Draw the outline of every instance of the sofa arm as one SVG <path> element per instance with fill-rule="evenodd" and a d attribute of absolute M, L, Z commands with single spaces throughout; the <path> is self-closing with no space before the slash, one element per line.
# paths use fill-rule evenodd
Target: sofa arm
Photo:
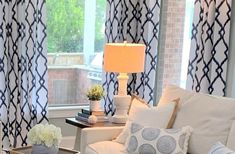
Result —
<path fill-rule="evenodd" d="M 124 127 L 125 126 L 120 126 L 116 127 L 101 127 L 85 128 L 81 130 L 81 137 L 80 148 L 81 154 L 84 154 L 85 149 L 88 144 L 94 143 L 100 141 L 104 141 L 111 140 L 115 138 L 120 134 Z"/>

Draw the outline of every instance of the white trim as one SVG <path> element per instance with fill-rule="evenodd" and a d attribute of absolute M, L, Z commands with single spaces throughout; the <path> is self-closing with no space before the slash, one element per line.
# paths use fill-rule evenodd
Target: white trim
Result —
<path fill-rule="evenodd" d="M 51 118 L 59 118 L 74 117 L 77 113 L 79 111 L 83 108 L 89 108 L 89 106 L 85 105 L 87 106 L 67 106 L 53 107 L 49 107 L 48 110 L 48 117 Z"/>

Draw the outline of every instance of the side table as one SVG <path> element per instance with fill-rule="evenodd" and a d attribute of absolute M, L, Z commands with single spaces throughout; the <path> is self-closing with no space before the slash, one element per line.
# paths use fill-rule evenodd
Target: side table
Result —
<path fill-rule="evenodd" d="M 77 127 L 76 137 L 74 146 L 74 150 L 80 151 L 80 143 L 81 131 L 83 128 L 92 127 L 112 127 L 119 126 L 123 126 L 126 124 L 119 124 L 106 121 L 108 122 L 98 122 L 94 124 L 90 124 L 88 123 L 83 121 L 77 120 L 74 118 L 66 118 L 65 121 L 66 123 L 74 126 Z"/>

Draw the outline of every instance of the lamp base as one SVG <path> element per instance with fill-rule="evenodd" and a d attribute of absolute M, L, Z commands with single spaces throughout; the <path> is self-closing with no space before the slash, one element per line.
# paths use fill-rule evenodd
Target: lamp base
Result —
<path fill-rule="evenodd" d="M 116 106 L 116 110 L 115 114 L 112 119 L 112 122 L 115 123 L 125 123 L 127 119 L 128 115 L 127 114 L 129 107 L 131 99 L 131 96 L 127 95 L 122 96 L 116 95 L 114 97 L 114 105 Z"/>

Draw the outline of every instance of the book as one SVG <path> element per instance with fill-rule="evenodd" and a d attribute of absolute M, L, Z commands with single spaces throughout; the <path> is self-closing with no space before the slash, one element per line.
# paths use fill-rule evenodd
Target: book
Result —
<path fill-rule="evenodd" d="M 82 115 L 81 113 L 75 116 L 76 121 L 77 120 L 84 121 L 89 123 L 88 121 L 90 114 L 87 118 L 87 116 L 84 116 L 84 114 Z M 109 121 L 108 117 L 106 116 L 96 116 L 97 118 L 97 122 L 105 122 Z"/>
<path fill-rule="evenodd" d="M 86 122 L 90 123 L 88 121 L 88 118 L 83 117 L 76 115 L 75 118 L 77 120 Z"/>
<path fill-rule="evenodd" d="M 82 109 L 82 113 L 89 115 L 101 116 L 105 116 L 105 115 L 104 111 L 91 111 L 87 109 Z"/>
<path fill-rule="evenodd" d="M 83 112 L 78 112 L 77 115 L 81 117 L 87 118 L 88 119 L 90 115 L 82 113 Z"/>

